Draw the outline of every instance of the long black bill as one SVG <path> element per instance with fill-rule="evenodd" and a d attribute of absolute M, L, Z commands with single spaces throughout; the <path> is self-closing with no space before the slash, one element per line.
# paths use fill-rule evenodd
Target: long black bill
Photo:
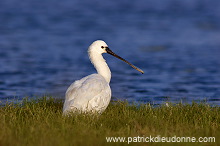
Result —
<path fill-rule="evenodd" d="M 106 52 L 111 55 L 125 62 L 135 69 L 143 74 L 144 72 L 144 71 L 138 68 L 132 64 L 130 63 L 126 60 L 119 56 L 113 52 L 107 47 L 106 48 Z"/>

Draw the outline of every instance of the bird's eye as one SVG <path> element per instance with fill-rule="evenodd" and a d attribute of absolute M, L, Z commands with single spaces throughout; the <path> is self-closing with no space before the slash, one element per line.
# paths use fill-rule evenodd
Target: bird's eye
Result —
<path fill-rule="evenodd" d="M 104 47 L 105 46 L 101 46 L 102 50 Z"/>

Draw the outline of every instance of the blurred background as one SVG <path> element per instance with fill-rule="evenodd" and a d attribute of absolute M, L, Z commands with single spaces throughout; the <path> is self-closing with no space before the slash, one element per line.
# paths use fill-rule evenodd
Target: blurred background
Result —
<path fill-rule="evenodd" d="M 188 102 L 186 103 L 205 101 L 211 104 L 220 105 L 220 0 L 186 0 L 182 1 L 178 0 L 134 0 L 114 0 L 110 1 L 96 0 L 13 0 L 0 0 L 0 99 L 1 103 L 15 99 L 20 100 L 25 97 L 40 97 L 46 95 L 64 99 L 66 89 L 72 82 L 85 76 L 96 72 L 89 60 L 87 53 L 88 46 L 94 41 L 98 39 L 104 40 L 114 52 L 144 70 L 145 74 L 142 75 L 123 62 L 109 55 L 104 55 L 112 72 L 111 88 L 112 88 L 113 99 L 127 100 L 130 102 L 142 102 L 147 103 L 160 104 L 166 101 L 173 102 Z"/>

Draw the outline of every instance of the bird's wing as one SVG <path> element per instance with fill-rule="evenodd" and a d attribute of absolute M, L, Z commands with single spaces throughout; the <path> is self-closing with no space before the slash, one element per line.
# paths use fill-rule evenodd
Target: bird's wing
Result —
<path fill-rule="evenodd" d="M 92 100 L 93 98 L 98 96 L 101 94 L 111 96 L 109 84 L 106 81 L 101 75 L 95 74 L 91 74 L 93 75 L 90 75 L 81 79 L 82 80 L 75 81 L 67 90 L 66 94 L 66 98 L 65 102 L 64 107 L 68 109 L 72 107 L 80 108 L 84 108 L 81 106 L 87 106 L 88 102 Z"/>

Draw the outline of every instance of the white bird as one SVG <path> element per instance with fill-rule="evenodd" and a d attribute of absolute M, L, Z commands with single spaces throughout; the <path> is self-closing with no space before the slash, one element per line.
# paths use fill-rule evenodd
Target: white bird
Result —
<path fill-rule="evenodd" d="M 93 64 L 98 73 L 96 74 L 92 74 L 81 79 L 76 81 L 70 85 L 66 92 L 65 100 L 63 108 L 63 114 L 65 115 L 69 113 L 70 112 L 90 112 L 95 113 L 93 112 L 101 113 L 106 109 L 110 101 L 111 97 L 111 90 L 109 85 L 111 78 L 111 72 L 105 60 L 102 55 L 102 53 L 107 53 L 112 55 L 122 60 L 131 66 L 135 69 L 142 73 L 144 73 L 142 70 L 136 67 L 124 59 L 114 53 L 109 49 L 107 44 L 103 41 L 99 40 L 97 40 L 90 45 L 88 49 L 88 54 L 92 64 Z"/>

